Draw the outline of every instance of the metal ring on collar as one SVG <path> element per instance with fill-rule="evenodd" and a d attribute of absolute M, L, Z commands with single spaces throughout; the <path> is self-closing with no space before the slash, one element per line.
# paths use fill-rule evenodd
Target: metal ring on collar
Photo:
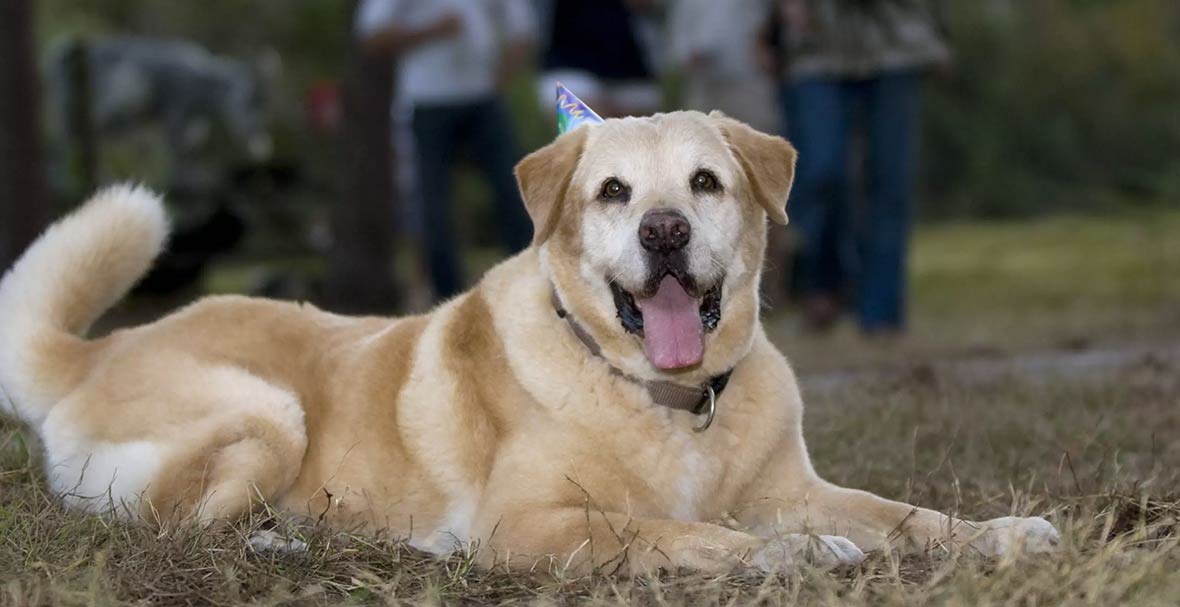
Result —
<path fill-rule="evenodd" d="M 711 425 L 714 419 L 716 404 L 716 397 L 715 392 L 712 386 L 708 386 L 706 390 L 708 398 L 708 407 L 706 411 L 707 417 L 702 425 L 694 428 L 694 432 L 700 433 L 708 429 Z"/>

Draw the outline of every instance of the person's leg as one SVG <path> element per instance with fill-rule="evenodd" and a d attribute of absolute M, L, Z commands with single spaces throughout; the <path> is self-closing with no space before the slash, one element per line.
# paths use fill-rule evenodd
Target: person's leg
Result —
<path fill-rule="evenodd" d="M 425 255 L 436 299 L 444 299 L 459 293 L 463 287 L 462 274 L 453 225 L 451 183 L 457 145 L 458 116 L 462 113 L 454 106 L 416 106 L 413 117 L 413 129 L 418 151 L 418 168 L 420 196 L 423 207 Z"/>
<path fill-rule="evenodd" d="M 820 291 L 839 300 L 845 294 L 850 276 L 849 260 L 853 257 L 848 253 L 851 238 L 849 233 L 853 225 L 849 211 L 852 204 L 852 177 L 846 173 L 844 180 L 844 191 L 842 200 L 838 203 L 833 202 L 827 206 L 822 230 L 819 237 L 817 267 L 817 286 Z"/>
<path fill-rule="evenodd" d="M 867 82 L 865 88 L 867 107 L 868 148 L 866 169 L 868 208 L 859 234 L 858 247 L 861 274 L 857 308 L 862 329 L 867 332 L 893 331 L 902 329 L 905 319 L 906 263 L 911 212 L 910 201 L 914 163 L 914 147 L 919 107 L 919 75 L 913 72 L 884 74 Z"/>
<path fill-rule="evenodd" d="M 789 137 L 799 152 L 795 182 L 787 210 L 791 223 L 800 233 L 801 241 L 797 263 L 797 286 L 812 325 L 821 328 L 835 320 L 836 299 L 841 287 L 841 276 L 832 269 L 839 267 L 838 227 L 830 224 L 840 216 L 847 197 L 847 179 L 846 170 L 849 122 L 846 86 L 839 79 L 807 79 L 790 85 L 786 93 Z"/>
<path fill-rule="evenodd" d="M 510 254 L 514 254 L 528 246 L 532 236 L 532 227 L 519 192 L 513 171 L 516 163 L 520 158 L 511 119 L 501 100 L 497 96 L 476 104 L 469 132 L 475 156 L 493 192 L 494 210 L 502 240 Z"/>

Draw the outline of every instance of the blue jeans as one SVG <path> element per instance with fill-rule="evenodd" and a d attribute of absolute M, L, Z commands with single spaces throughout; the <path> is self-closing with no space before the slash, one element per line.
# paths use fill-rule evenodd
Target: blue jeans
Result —
<path fill-rule="evenodd" d="M 862 330 L 900 329 L 905 323 L 906 260 L 911 219 L 910 198 L 914 165 L 914 148 L 919 106 L 919 75 L 912 71 L 888 73 L 864 81 L 814 77 L 788 85 L 784 93 L 789 136 L 799 152 L 795 183 L 788 209 L 791 221 L 800 231 L 803 241 L 798 262 L 797 286 L 804 297 L 820 295 L 837 296 L 853 283 L 856 287 L 856 309 Z M 859 120 L 865 130 L 865 206 L 862 213 L 853 212 L 849 168 L 853 127 Z"/>
<path fill-rule="evenodd" d="M 524 249 L 531 240 L 531 226 L 518 190 L 513 171 L 519 156 L 508 113 L 499 98 L 489 98 L 471 102 L 419 105 L 414 108 L 412 126 L 417 145 L 420 197 L 423 205 L 424 237 L 427 263 L 436 298 L 444 299 L 461 292 L 465 287 L 461 259 L 461 245 L 455 236 L 452 193 L 453 171 L 461 144 L 470 144 L 474 157 L 492 190 L 497 224 L 503 242 L 511 253 Z"/>

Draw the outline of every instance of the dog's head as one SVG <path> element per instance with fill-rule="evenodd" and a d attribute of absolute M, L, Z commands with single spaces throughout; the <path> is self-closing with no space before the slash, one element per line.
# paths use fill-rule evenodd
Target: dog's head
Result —
<path fill-rule="evenodd" d="M 535 227 L 534 243 L 561 302 L 587 330 L 612 362 L 632 375 L 651 377 L 671 373 L 699 378 L 730 368 L 748 348 L 757 320 L 758 279 L 766 242 L 766 218 L 786 224 L 785 206 L 794 172 L 795 150 L 784 139 L 763 134 L 718 113 L 678 112 L 643 118 L 623 118 L 575 129 L 522 160 L 516 170 L 523 196 Z"/>

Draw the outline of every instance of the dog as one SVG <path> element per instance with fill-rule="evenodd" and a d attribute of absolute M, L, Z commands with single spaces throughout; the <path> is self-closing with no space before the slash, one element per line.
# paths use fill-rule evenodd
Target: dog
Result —
<path fill-rule="evenodd" d="M 1001 518 L 976 524 L 826 482 L 812 468 L 801 432 L 802 404 L 796 376 L 761 328 L 757 292 L 769 221 L 784 225 L 796 153 L 789 143 L 716 113 L 677 112 L 578 127 L 520 161 L 515 173 L 536 232 L 532 246 L 490 270 L 474 288 L 424 315 L 396 319 L 341 317 L 305 305 L 237 297 L 209 297 L 155 323 L 88 340 L 79 336 L 141 276 L 165 243 L 167 222 L 158 197 L 141 188 L 109 188 L 43 234 L 0 282 L 0 375 L 12 412 L 40 434 L 51 489 L 74 507 L 155 521 L 177 518 L 215 524 L 240 516 L 260 503 L 340 528 L 392 530 L 422 549 L 445 554 L 461 542 L 479 542 L 481 560 L 533 565 L 544 559 L 568 571 L 648 572 L 666 567 L 720 572 L 743 564 L 774 573 L 808 562 L 823 566 L 860 562 L 866 550 L 921 550 L 935 544 L 995 556 L 1015 550 L 1048 551 L 1058 543 L 1057 530 L 1043 518 Z"/>

